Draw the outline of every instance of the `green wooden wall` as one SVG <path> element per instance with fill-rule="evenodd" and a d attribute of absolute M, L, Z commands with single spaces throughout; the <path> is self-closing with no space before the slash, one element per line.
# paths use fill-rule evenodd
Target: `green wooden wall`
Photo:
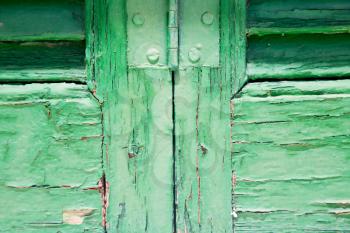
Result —
<path fill-rule="evenodd" d="M 249 0 L 194 0 L 60 0 L 0 0 L 0 232 L 107 232 L 198 233 L 215 232 L 350 232 L 349 164 L 350 148 L 350 101 L 349 62 L 350 2 L 346 0 Z"/>

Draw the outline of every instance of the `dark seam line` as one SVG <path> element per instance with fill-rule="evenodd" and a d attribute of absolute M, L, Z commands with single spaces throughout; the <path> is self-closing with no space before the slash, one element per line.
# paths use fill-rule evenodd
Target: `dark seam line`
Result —
<path fill-rule="evenodd" d="M 172 133 L 172 143 L 173 163 L 173 168 L 172 166 L 173 172 L 173 221 L 173 232 L 176 233 L 177 231 L 177 208 L 176 191 L 177 187 L 176 180 L 176 127 L 175 129 L 176 125 L 175 104 L 175 84 L 176 72 L 172 70 L 171 74 L 172 78 L 172 128 L 173 126 Z"/>
<path fill-rule="evenodd" d="M 59 83 L 76 84 L 85 85 L 87 84 L 86 81 L 76 81 L 58 80 L 27 80 L 29 81 L 24 80 L 20 80 L 16 81 L 17 80 L 6 81 L 0 80 L 0 85 L 20 85 L 37 84 L 50 84 Z"/>

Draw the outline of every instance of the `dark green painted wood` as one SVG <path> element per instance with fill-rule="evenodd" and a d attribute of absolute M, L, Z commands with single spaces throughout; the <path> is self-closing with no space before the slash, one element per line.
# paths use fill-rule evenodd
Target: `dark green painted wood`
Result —
<path fill-rule="evenodd" d="M 248 7 L 248 19 L 249 35 L 285 34 L 334 33 L 346 33 L 350 32 L 350 2 L 346 0 L 335 0 L 331 1 L 325 0 L 310 0 L 306 1 L 298 0 L 250 0 Z"/>
<path fill-rule="evenodd" d="M 337 81 L 279 82 L 248 84 L 243 90 L 233 101 L 234 108 L 233 125 L 233 163 L 236 183 L 234 191 L 235 211 L 235 232 L 313 232 L 346 232 L 350 230 L 349 205 L 349 193 L 346 187 L 350 180 L 349 174 L 350 128 L 349 116 L 350 108 L 350 81 L 345 80 Z"/>
<path fill-rule="evenodd" d="M 0 82 L 18 82 L 69 81 L 85 82 L 86 78 L 85 65 L 85 43 L 81 42 L 23 42 L 19 43 L 0 43 Z"/>
<path fill-rule="evenodd" d="M 80 40 L 84 39 L 84 0 L 43 0 L 1 0 L 0 5 L 0 41 L 12 41 L 55 40 Z"/>
<path fill-rule="evenodd" d="M 72 84 L 30 84 L 26 85 L 0 85 L 0 206 L 1 204 L 0 219 L 1 232 L 83 232 L 87 231 L 96 232 L 102 232 L 101 190 L 100 181 L 102 176 L 101 157 L 102 127 L 100 105 L 85 86 Z"/>
<path fill-rule="evenodd" d="M 311 35 L 289 35 L 283 36 L 277 35 L 260 37 L 256 36 L 249 38 L 247 56 L 247 70 L 249 78 L 253 80 L 268 79 L 286 79 L 315 78 L 331 78 L 347 76 L 350 74 L 350 69 L 349 65 L 350 57 L 350 34 L 330 35 L 313 34 Z"/>

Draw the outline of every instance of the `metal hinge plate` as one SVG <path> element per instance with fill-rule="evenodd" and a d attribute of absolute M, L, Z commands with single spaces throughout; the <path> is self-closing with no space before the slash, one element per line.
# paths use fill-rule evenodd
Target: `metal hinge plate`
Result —
<path fill-rule="evenodd" d="M 200 66 L 219 67 L 219 62 L 220 42 L 219 1 L 207 0 L 128 0 L 127 4 L 128 22 L 127 20 L 128 43 L 128 60 L 129 66 L 140 67 L 160 67 L 164 66 L 174 70 L 180 67 Z"/>

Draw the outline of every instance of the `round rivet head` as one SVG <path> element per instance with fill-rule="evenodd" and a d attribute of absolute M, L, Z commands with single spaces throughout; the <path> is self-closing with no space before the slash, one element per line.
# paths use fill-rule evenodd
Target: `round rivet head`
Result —
<path fill-rule="evenodd" d="M 139 13 L 135 13 L 133 16 L 132 21 L 134 25 L 141 26 L 144 24 L 145 20 L 145 18 Z"/>
<path fill-rule="evenodd" d="M 201 17 L 202 23 L 206 25 L 212 25 L 214 21 L 214 15 L 212 13 L 208 12 L 204 12 Z"/>
<path fill-rule="evenodd" d="M 154 48 L 150 48 L 147 52 L 147 59 L 151 64 L 155 64 L 159 61 L 160 55 L 160 54 L 158 50 Z"/>
<path fill-rule="evenodd" d="M 191 48 L 193 49 L 190 49 L 188 56 L 190 61 L 193 63 L 195 63 L 199 62 L 201 58 L 201 54 L 199 50 L 200 49 L 195 48 Z"/>

